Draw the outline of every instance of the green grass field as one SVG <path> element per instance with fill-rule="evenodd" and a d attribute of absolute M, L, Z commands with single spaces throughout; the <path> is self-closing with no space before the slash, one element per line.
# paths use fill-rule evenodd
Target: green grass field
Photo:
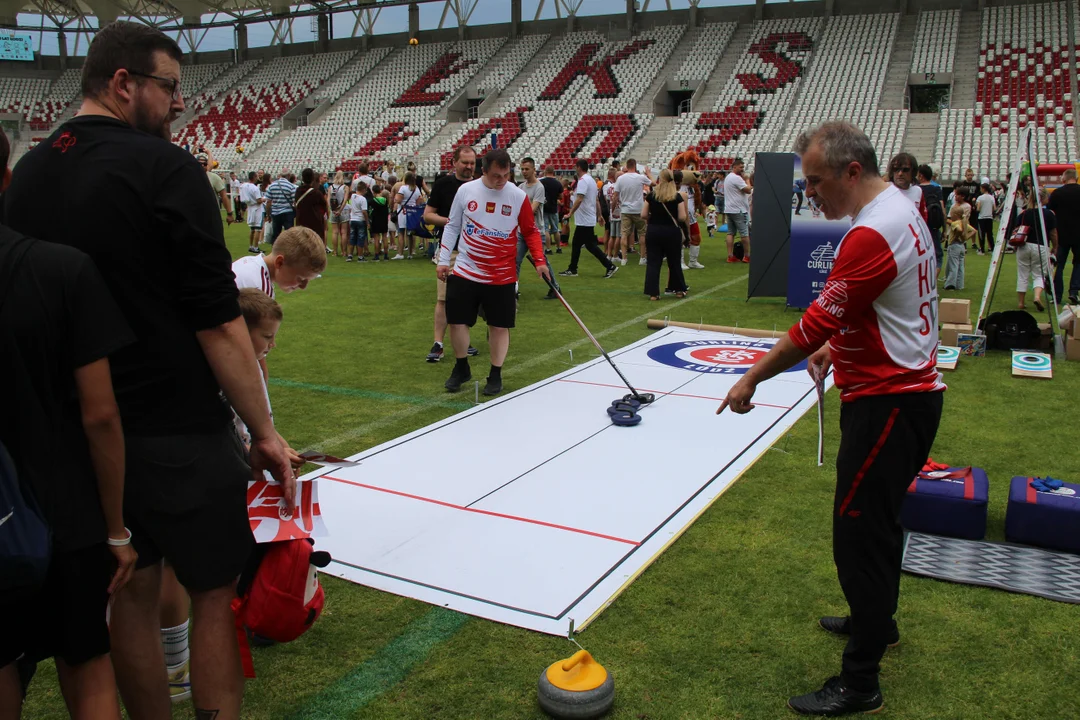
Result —
<path fill-rule="evenodd" d="M 836 391 L 827 395 L 826 467 L 816 468 L 817 423 L 811 412 L 771 449 L 577 639 L 615 676 L 617 700 L 611 717 L 636 720 L 788 717 L 787 696 L 816 689 L 838 669 L 843 642 L 816 627 L 818 615 L 846 613 L 832 562 L 830 524 L 839 403 Z M 543 717 L 536 705 L 536 681 L 542 668 L 576 649 L 567 641 L 458 614 L 323 576 L 327 609 L 312 630 L 293 644 L 255 651 L 258 679 L 247 684 L 246 718 L 518 719 Z M 450 397 L 442 388 L 452 363 L 424 363 L 431 342 L 435 267 L 425 260 L 356 264 L 333 258 L 328 268 L 308 289 L 281 298 L 286 317 L 270 362 L 272 400 L 279 429 L 295 447 L 350 455 L 470 407 L 472 392 Z M 881 679 L 889 718 L 1067 719 L 1080 717 L 1080 614 L 1076 607 L 1027 596 L 904 576 L 898 618 L 904 642 L 886 655 Z M 1008 478 L 1019 473 L 1076 479 L 1076 403 L 1080 364 L 1055 361 L 1053 382 L 1012 379 L 1006 352 L 966 359 L 946 379 L 949 389 L 933 455 L 939 461 L 983 466 L 991 477 L 989 539 L 1003 540 Z M 704 238 L 702 260 L 707 269 L 688 272 L 689 297 L 650 303 L 642 293 L 644 268 L 631 263 L 608 281 L 592 258 L 583 258 L 580 277 L 563 281 L 564 294 L 607 349 L 618 348 L 648 335 L 645 317 L 767 328 L 788 328 L 798 316 L 778 299 L 746 301 L 747 266 L 723 263 L 723 238 Z M 560 304 L 542 300 L 544 285 L 531 270 L 523 275 L 520 311 L 503 374 L 509 392 L 568 368 L 598 355 Z M 43 663 L 24 716 L 30 718 L 64 717 L 54 671 Z M 989 258 L 968 255 L 966 290 L 941 294 L 979 300 Z M 1015 263 L 1006 258 L 994 309 L 1014 307 Z M 474 378 L 487 374 L 487 348 L 481 323 L 472 336 L 482 355 L 473 362 Z M 516 428 L 506 442 L 542 441 L 544 426 Z M 246 227 L 227 230 L 230 249 L 237 258 L 246 251 Z M 432 459 L 433 474 L 458 460 Z M 556 272 L 568 264 L 567 252 L 553 257 Z M 176 717 L 191 717 L 190 704 L 178 707 Z M 674 466 L 682 449 L 671 447 Z"/>

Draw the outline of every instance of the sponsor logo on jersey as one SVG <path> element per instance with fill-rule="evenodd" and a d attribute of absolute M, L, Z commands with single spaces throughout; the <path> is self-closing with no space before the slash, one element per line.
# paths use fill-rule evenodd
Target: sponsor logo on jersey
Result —
<path fill-rule="evenodd" d="M 507 232 L 496 229 L 486 228 L 472 221 L 466 221 L 463 231 L 466 237 L 481 239 L 491 242 L 503 241 L 513 236 L 511 232 Z"/>
<path fill-rule="evenodd" d="M 486 202 L 486 213 L 490 214 L 494 214 L 496 206 L 496 203 L 492 202 Z"/>
<path fill-rule="evenodd" d="M 507 217 L 511 216 L 512 210 L 512 206 L 503 204 L 501 207 L 501 211 L 502 215 Z"/>
<path fill-rule="evenodd" d="M 478 203 L 474 200 L 470 200 L 467 205 L 467 209 L 471 212 L 475 212 L 478 207 Z"/>
<path fill-rule="evenodd" d="M 826 284 L 816 301 L 821 308 L 838 319 L 843 317 L 845 310 L 843 306 L 848 300 L 848 295 L 846 291 L 847 286 L 845 281 L 839 280 L 830 280 Z"/>
<path fill-rule="evenodd" d="M 660 345 L 649 350 L 647 354 L 649 358 L 664 365 L 700 373 L 715 374 L 743 374 L 770 350 L 775 345 L 775 340 L 754 340 L 722 339 L 679 342 Z M 786 372 L 804 371 L 807 364 L 805 360 Z"/>

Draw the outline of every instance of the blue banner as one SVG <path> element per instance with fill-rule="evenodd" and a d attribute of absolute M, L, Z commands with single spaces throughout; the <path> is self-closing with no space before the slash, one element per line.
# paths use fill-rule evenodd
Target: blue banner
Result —
<path fill-rule="evenodd" d="M 848 218 L 832 221 L 826 219 L 815 202 L 805 196 L 805 188 L 799 158 L 795 158 L 795 178 L 792 190 L 792 217 L 789 253 L 787 296 L 787 306 L 806 309 L 816 300 L 823 288 L 831 270 L 836 251 L 844 235 L 851 226 Z"/>
<path fill-rule="evenodd" d="M 30 61 L 34 59 L 32 34 L 3 30 L 0 34 L 0 60 Z"/>

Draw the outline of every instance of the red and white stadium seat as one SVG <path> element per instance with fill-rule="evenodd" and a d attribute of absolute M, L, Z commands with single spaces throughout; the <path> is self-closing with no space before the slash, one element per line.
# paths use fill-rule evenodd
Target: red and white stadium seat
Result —
<path fill-rule="evenodd" d="M 1068 12 L 1076 12 L 1076 3 L 1051 3 L 986 8 L 982 17 L 982 42 L 979 59 L 974 109 L 955 109 L 942 111 L 937 141 L 936 164 L 945 178 L 961 177 L 968 166 L 978 174 L 1002 179 L 1009 172 L 1021 129 L 1034 127 L 1038 156 L 1042 162 L 1065 163 L 1077 160 L 1073 104 L 1070 87 L 1071 66 L 1068 37 Z"/>

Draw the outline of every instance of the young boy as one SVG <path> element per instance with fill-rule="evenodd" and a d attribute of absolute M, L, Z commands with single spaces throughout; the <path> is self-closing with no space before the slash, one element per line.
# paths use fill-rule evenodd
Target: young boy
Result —
<path fill-rule="evenodd" d="M 242 288 L 239 293 L 239 305 L 247 327 L 255 354 L 260 362 L 264 362 L 268 353 L 276 347 L 275 340 L 283 318 L 282 309 L 275 299 L 256 288 Z M 239 416 L 234 413 L 234 422 L 240 437 L 246 447 L 250 446 L 251 438 L 247 428 Z M 294 466 L 303 461 L 293 455 L 297 454 L 290 449 L 289 454 Z M 269 407 L 269 396 L 267 392 L 267 403 Z"/>
<path fill-rule="evenodd" d="M 368 218 L 368 203 L 366 195 L 368 188 L 367 182 L 361 180 L 357 182 L 354 190 L 349 198 L 350 214 L 349 251 L 346 257 L 346 262 L 352 262 L 352 256 L 355 251 L 358 262 L 364 262 L 366 253 Z"/>
<path fill-rule="evenodd" d="M 717 228 L 717 211 L 715 205 L 709 205 L 705 216 L 708 236 L 712 237 Z"/>
<path fill-rule="evenodd" d="M 297 226 L 282 232 L 268 256 L 259 255 L 244 257 L 235 261 L 232 266 L 238 288 L 256 288 L 274 299 L 276 286 L 286 292 L 306 288 L 310 280 L 318 276 L 326 267 L 325 245 L 319 235 L 307 228 Z"/>
<path fill-rule="evenodd" d="M 265 205 L 266 198 L 256 183 L 256 172 L 251 172 L 248 177 L 248 181 L 241 185 L 239 189 L 240 201 L 246 204 L 247 223 L 250 229 L 249 244 L 249 252 L 255 254 L 260 253 L 259 246 L 262 242 Z"/>

